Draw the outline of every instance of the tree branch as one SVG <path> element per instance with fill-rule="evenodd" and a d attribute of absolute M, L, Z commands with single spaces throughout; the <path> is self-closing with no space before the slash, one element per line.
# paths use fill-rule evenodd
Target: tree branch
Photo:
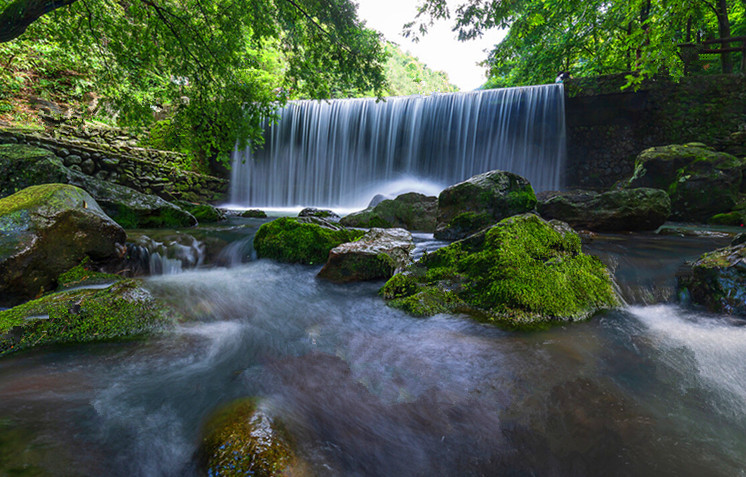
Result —
<path fill-rule="evenodd" d="M 16 0 L 7 6 L 0 14 L 0 43 L 8 42 L 18 37 L 26 31 L 27 27 L 42 16 L 61 7 L 74 3 L 77 0 Z"/>

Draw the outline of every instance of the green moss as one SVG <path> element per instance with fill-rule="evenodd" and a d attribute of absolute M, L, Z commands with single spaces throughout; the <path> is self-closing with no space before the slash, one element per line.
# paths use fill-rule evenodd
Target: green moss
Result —
<path fill-rule="evenodd" d="M 423 311 L 448 309 L 455 311 L 463 305 L 473 308 L 477 316 L 481 310 L 491 322 L 513 328 L 533 327 L 541 323 L 559 320 L 574 320 L 587 318 L 597 310 L 619 305 L 607 269 L 595 258 L 581 253 L 579 237 L 574 232 L 554 227 L 537 216 L 528 214 L 505 219 L 479 236 L 450 245 L 424 257 L 418 266 L 427 268 L 424 274 L 408 276 L 396 275 L 383 287 L 382 294 L 387 298 L 394 298 L 392 305 L 420 315 Z M 446 300 L 437 307 L 434 303 L 435 299 Z"/>
<path fill-rule="evenodd" d="M 79 286 L 86 283 L 90 285 L 118 281 L 122 278 L 117 275 L 99 272 L 89 269 L 90 260 L 87 256 L 81 263 L 60 275 L 57 279 L 59 289 Z"/>
<path fill-rule="evenodd" d="M 122 280 L 103 290 L 80 290 L 57 292 L 0 312 L 0 355 L 32 347 L 50 344 L 81 343 L 138 337 L 170 325 L 175 318 L 172 312 L 159 304 L 148 292 L 141 288 L 137 280 Z"/>
<path fill-rule="evenodd" d="M 294 443 L 283 425 L 273 420 L 258 408 L 256 401 L 252 399 L 242 399 L 217 412 L 208 423 L 200 451 L 200 458 L 208 476 L 251 476 L 264 477 L 284 475 L 292 467 L 296 460 L 292 448 Z"/>
<path fill-rule="evenodd" d="M 222 212 L 212 205 L 201 203 L 195 203 L 181 200 L 173 202 L 175 205 L 190 213 L 196 218 L 198 222 L 207 223 L 217 222 L 225 218 Z"/>
<path fill-rule="evenodd" d="M 743 225 L 744 221 L 742 216 L 740 212 L 735 211 L 727 213 L 717 214 L 708 219 L 707 223 L 715 225 L 738 226 Z"/>
<path fill-rule="evenodd" d="M 394 299 L 389 302 L 390 306 L 400 309 L 416 317 L 426 317 L 441 313 L 451 313 L 455 311 L 458 305 L 462 304 L 460 299 L 452 292 L 443 291 L 435 287 L 428 287 L 410 296 Z"/>
<path fill-rule="evenodd" d="M 353 241 L 363 236 L 364 232 L 359 230 L 338 228 L 327 228 L 311 222 L 300 222 L 295 218 L 284 217 L 262 225 L 255 236 L 254 247 L 259 258 L 271 258 L 279 261 L 292 263 L 317 264 L 325 262 L 331 249 L 340 244 Z"/>
<path fill-rule="evenodd" d="M 70 185 L 54 183 L 56 184 L 45 184 L 28 187 L 10 196 L 0 199 L 0 216 L 12 214 L 21 210 L 44 208 L 65 208 L 83 206 L 82 190 Z"/>

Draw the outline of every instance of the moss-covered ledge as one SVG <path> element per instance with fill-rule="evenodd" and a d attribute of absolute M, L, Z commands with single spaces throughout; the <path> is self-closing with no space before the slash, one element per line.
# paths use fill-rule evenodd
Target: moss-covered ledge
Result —
<path fill-rule="evenodd" d="M 55 344 L 75 344 L 105 341 L 132 339 L 171 327 L 180 317 L 174 310 L 165 306 L 140 285 L 140 280 L 119 280 L 104 289 L 94 288 L 74 289 L 49 294 L 37 299 L 0 312 L 0 356 L 33 347 Z M 63 280 L 84 281 L 79 274 L 85 275 L 82 268 L 62 277 Z"/>
<path fill-rule="evenodd" d="M 584 320 L 601 310 L 611 308 L 619 305 L 608 270 L 597 258 L 582 254 L 579 236 L 563 222 L 548 222 L 535 215 L 526 214 L 505 219 L 489 229 L 427 255 L 403 272 L 392 277 L 380 291 L 390 305 L 418 316 L 427 316 L 439 313 L 466 313 L 477 319 L 512 329 L 528 329 L 545 327 L 551 323 Z"/>

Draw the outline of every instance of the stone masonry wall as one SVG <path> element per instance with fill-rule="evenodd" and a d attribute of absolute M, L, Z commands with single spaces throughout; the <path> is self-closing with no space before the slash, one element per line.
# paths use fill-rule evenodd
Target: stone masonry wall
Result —
<path fill-rule="evenodd" d="M 22 131 L 0 130 L 0 143 L 19 143 L 40 147 L 51 151 L 61 158 L 66 166 L 96 178 L 124 185 L 144 193 L 157 195 L 167 200 L 185 200 L 195 202 L 218 202 L 224 200 L 229 187 L 228 181 L 212 176 L 185 171 L 176 166 L 184 159 L 181 154 L 134 147 L 125 143 L 97 141 L 90 138 L 80 139 L 69 136 L 61 136 L 53 137 L 45 134 Z"/>
<path fill-rule="evenodd" d="M 739 75 L 698 76 L 684 78 L 678 83 L 662 80 L 647 81 L 636 91 L 620 90 L 626 81 L 623 75 L 570 80 L 565 83 L 566 101 L 568 163 L 565 180 L 567 187 L 591 189 L 605 189 L 632 175 L 635 157 L 644 149 L 655 146 L 693 142 L 701 142 L 738 156 L 746 155 L 746 77 Z"/>

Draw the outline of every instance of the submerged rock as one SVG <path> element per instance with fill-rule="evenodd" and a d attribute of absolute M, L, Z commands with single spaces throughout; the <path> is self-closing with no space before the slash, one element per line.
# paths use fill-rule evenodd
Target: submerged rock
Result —
<path fill-rule="evenodd" d="M 671 202 L 666 192 L 660 189 L 636 188 L 598 193 L 587 191 L 554 192 L 541 194 L 537 209 L 543 218 L 563 220 L 573 227 L 597 231 L 624 231 L 655 230 L 667 220 L 671 210 Z"/>
<path fill-rule="evenodd" d="M 329 253 L 327 262 L 317 276 L 336 282 L 347 282 L 371 280 L 389 278 L 411 263 L 411 253 L 414 249 L 414 244 L 411 233 L 403 229 L 389 229 L 373 228 L 359 240 L 342 244 L 332 249 Z"/>
<path fill-rule="evenodd" d="M 0 355 L 41 345 L 81 343 L 127 339 L 145 335 L 173 325 L 178 317 L 176 313 L 163 305 L 141 286 L 138 280 L 120 280 L 105 289 L 76 289 L 53 293 L 4 311 L 0 311 Z"/>
<path fill-rule="evenodd" d="M 715 152 L 701 144 L 672 145 L 647 149 L 636 158 L 634 175 L 626 183 L 627 188 L 649 187 L 665 190 L 671 198 L 672 206 L 672 219 L 705 223 L 713 215 L 730 212 L 737 203 L 742 183 L 743 172 L 746 168 L 746 160 L 721 152 Z"/>
<path fill-rule="evenodd" d="M 0 305 L 13 305 L 37 296 L 56 287 L 56 278 L 88 257 L 95 262 L 104 262 L 121 258 L 125 250 L 126 235 L 123 229 L 108 217 L 89 194 L 74 186 L 63 184 L 47 184 L 28 188 L 0 200 Z"/>
<path fill-rule="evenodd" d="M 358 230 L 348 229 L 319 218 L 313 217 L 296 218 L 284 217 L 262 225 L 257 232 L 254 239 L 254 248 L 259 258 L 271 258 L 282 262 L 312 264 L 318 264 L 326 262 L 331 249 L 343 243 L 350 242 L 361 237 L 365 233 Z"/>
<path fill-rule="evenodd" d="M 688 295 L 692 303 L 704 306 L 709 310 L 714 312 L 739 315 L 746 315 L 746 241 L 739 234 L 731 245 L 705 254 L 692 263 L 685 265 L 677 275 L 677 283 L 680 295 Z"/>
<path fill-rule="evenodd" d="M 526 179 L 518 175 L 504 171 L 491 171 L 473 177 L 465 181 L 449 187 L 441 192 L 438 199 L 438 211 L 435 238 L 442 240 L 453 240 L 465 238 L 469 235 L 508 217 L 533 210 L 537 201 L 532 187 Z"/>
<path fill-rule="evenodd" d="M 198 454 L 200 465 L 208 476 L 252 476 L 263 477 L 297 475 L 304 475 L 303 466 L 295 455 L 293 440 L 283 425 L 271 416 L 254 399 L 241 399 L 216 412 L 208 421 Z"/>
<path fill-rule="evenodd" d="M 366 228 L 401 228 L 412 231 L 431 232 L 435 231 L 438 198 L 413 192 L 400 195 L 394 199 L 383 199 L 375 205 L 364 210 L 350 214 L 342 219 L 340 223 L 346 226 Z"/>
<path fill-rule="evenodd" d="M 418 316 L 427 316 L 443 312 L 463 312 L 482 320 L 511 328 L 533 328 L 556 322 L 584 320 L 600 310 L 619 305 L 608 271 L 598 259 L 581 253 L 579 236 L 564 223 L 556 221 L 548 222 L 530 213 L 504 219 L 493 227 L 424 256 L 421 260 L 388 281 L 381 292 L 391 305 Z"/>

